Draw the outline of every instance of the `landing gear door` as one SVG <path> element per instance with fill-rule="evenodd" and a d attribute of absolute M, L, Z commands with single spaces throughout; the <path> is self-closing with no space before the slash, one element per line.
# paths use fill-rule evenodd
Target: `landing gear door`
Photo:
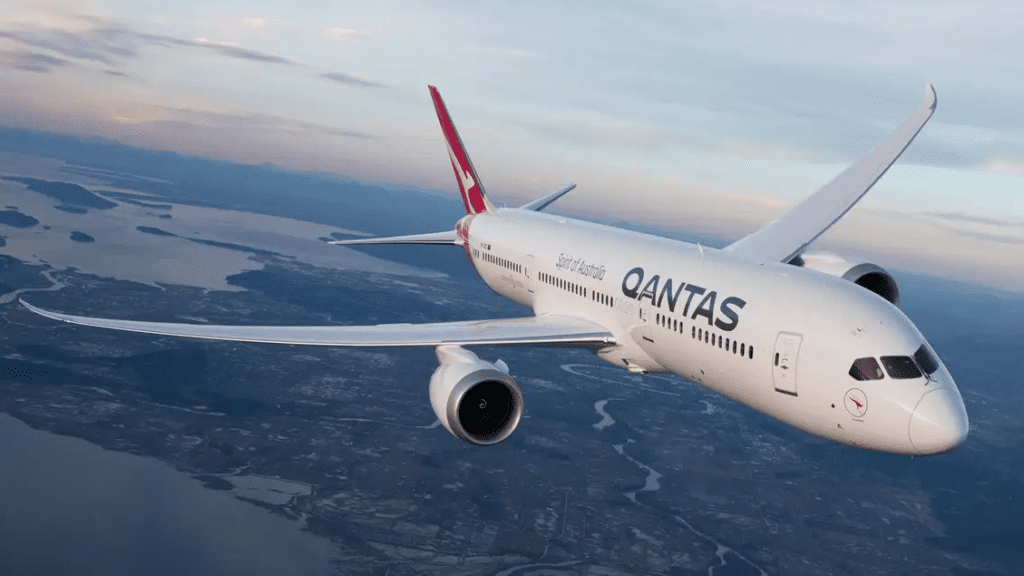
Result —
<path fill-rule="evenodd" d="M 776 391 L 791 395 L 797 396 L 796 368 L 799 351 L 802 340 L 802 335 L 788 332 L 780 332 L 777 337 L 773 360 L 773 380 Z"/>

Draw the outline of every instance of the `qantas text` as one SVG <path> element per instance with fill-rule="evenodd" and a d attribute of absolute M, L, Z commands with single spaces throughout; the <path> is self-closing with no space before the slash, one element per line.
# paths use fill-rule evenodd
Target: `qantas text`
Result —
<path fill-rule="evenodd" d="M 737 327 L 739 319 L 739 310 L 745 306 L 745 300 L 735 296 L 730 296 L 721 300 L 718 311 L 719 318 L 715 319 L 715 307 L 718 293 L 693 284 L 679 283 L 675 286 L 671 278 L 661 279 L 660 275 L 654 275 L 645 281 L 645 272 L 643 268 L 637 267 L 627 272 L 622 281 L 622 292 L 627 297 L 641 302 L 648 298 L 653 306 L 660 308 L 665 304 L 670 312 L 675 312 L 682 292 L 686 291 L 688 295 L 682 305 L 681 315 L 694 320 L 699 316 L 705 317 L 709 326 L 713 326 L 724 331 L 732 331 Z M 690 316 L 691 305 L 696 295 L 702 297 Z"/>

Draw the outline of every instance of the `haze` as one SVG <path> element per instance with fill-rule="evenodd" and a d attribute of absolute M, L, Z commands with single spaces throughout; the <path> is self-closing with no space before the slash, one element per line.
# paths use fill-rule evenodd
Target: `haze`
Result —
<path fill-rule="evenodd" d="M 1024 41 L 1018 31 L 1024 9 L 1013 3 L 876 3 L 870 4 L 727 2 L 601 4 L 589 10 L 538 2 L 482 6 L 468 1 L 432 7 L 413 2 L 176 3 L 91 1 L 66 4 L 4 2 L 0 30 L 0 125 L 103 138 L 156 149 L 350 175 L 357 179 L 452 191 L 451 173 L 425 88 L 431 82 L 442 90 L 491 196 L 510 205 L 577 181 L 561 209 L 596 218 L 639 221 L 731 239 L 741 237 L 817 188 L 880 140 L 919 100 L 926 81 L 936 84 L 939 105 L 935 116 L 904 156 L 849 217 L 822 239 L 821 248 L 864 256 L 886 267 L 953 278 L 1019 291 L 1024 282 L 1024 119 L 1021 115 Z"/>

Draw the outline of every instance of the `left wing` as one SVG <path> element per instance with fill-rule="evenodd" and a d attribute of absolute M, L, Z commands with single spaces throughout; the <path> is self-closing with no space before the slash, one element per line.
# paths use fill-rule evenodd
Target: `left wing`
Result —
<path fill-rule="evenodd" d="M 409 244 L 432 245 L 463 245 L 462 241 L 458 236 L 455 230 L 440 232 L 387 237 L 367 238 L 343 240 L 335 240 L 327 243 L 334 245 L 359 245 L 382 244 Z"/>
<path fill-rule="evenodd" d="M 47 318 L 80 325 L 143 333 L 204 339 L 283 344 L 352 347 L 434 347 L 442 345 L 556 345 L 598 347 L 614 344 L 614 336 L 601 325 L 569 316 L 552 315 L 518 318 L 415 324 L 390 324 L 367 326 L 235 326 L 135 321 L 75 316 L 42 309 L 19 300 L 28 309 Z"/>
<path fill-rule="evenodd" d="M 931 84 L 927 84 L 924 96 L 919 106 L 901 125 L 873 150 L 805 200 L 762 228 L 723 249 L 760 262 L 788 262 L 800 254 L 813 242 L 851 209 L 870 189 L 904 151 L 932 115 L 936 106 L 936 94 Z"/>

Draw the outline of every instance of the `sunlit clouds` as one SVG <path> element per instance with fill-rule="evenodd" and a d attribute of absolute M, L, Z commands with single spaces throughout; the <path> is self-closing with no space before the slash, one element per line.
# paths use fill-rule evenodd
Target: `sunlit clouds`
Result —
<path fill-rule="evenodd" d="M 807 0 L 782 4 L 756 0 L 612 3 L 583 7 L 529 0 L 514 4 L 314 1 L 266 4 L 90 0 L 70 4 L 8 2 L 0 22 L 0 125 L 103 137 L 143 146 L 295 168 L 338 172 L 362 179 L 452 190 L 451 173 L 425 85 L 438 85 L 490 194 L 510 206 L 576 181 L 580 186 L 556 206 L 606 219 L 634 219 L 731 239 L 743 236 L 822 185 L 872 148 L 917 105 L 927 81 L 937 86 L 938 107 L 933 119 L 899 161 L 842 225 L 821 239 L 837 252 L 870 252 L 880 264 L 1024 287 L 1024 250 L 1019 223 L 1024 213 L 1024 58 L 1024 36 L 1018 32 L 1024 9 L 1014 2 L 959 2 L 840 4 Z"/>

